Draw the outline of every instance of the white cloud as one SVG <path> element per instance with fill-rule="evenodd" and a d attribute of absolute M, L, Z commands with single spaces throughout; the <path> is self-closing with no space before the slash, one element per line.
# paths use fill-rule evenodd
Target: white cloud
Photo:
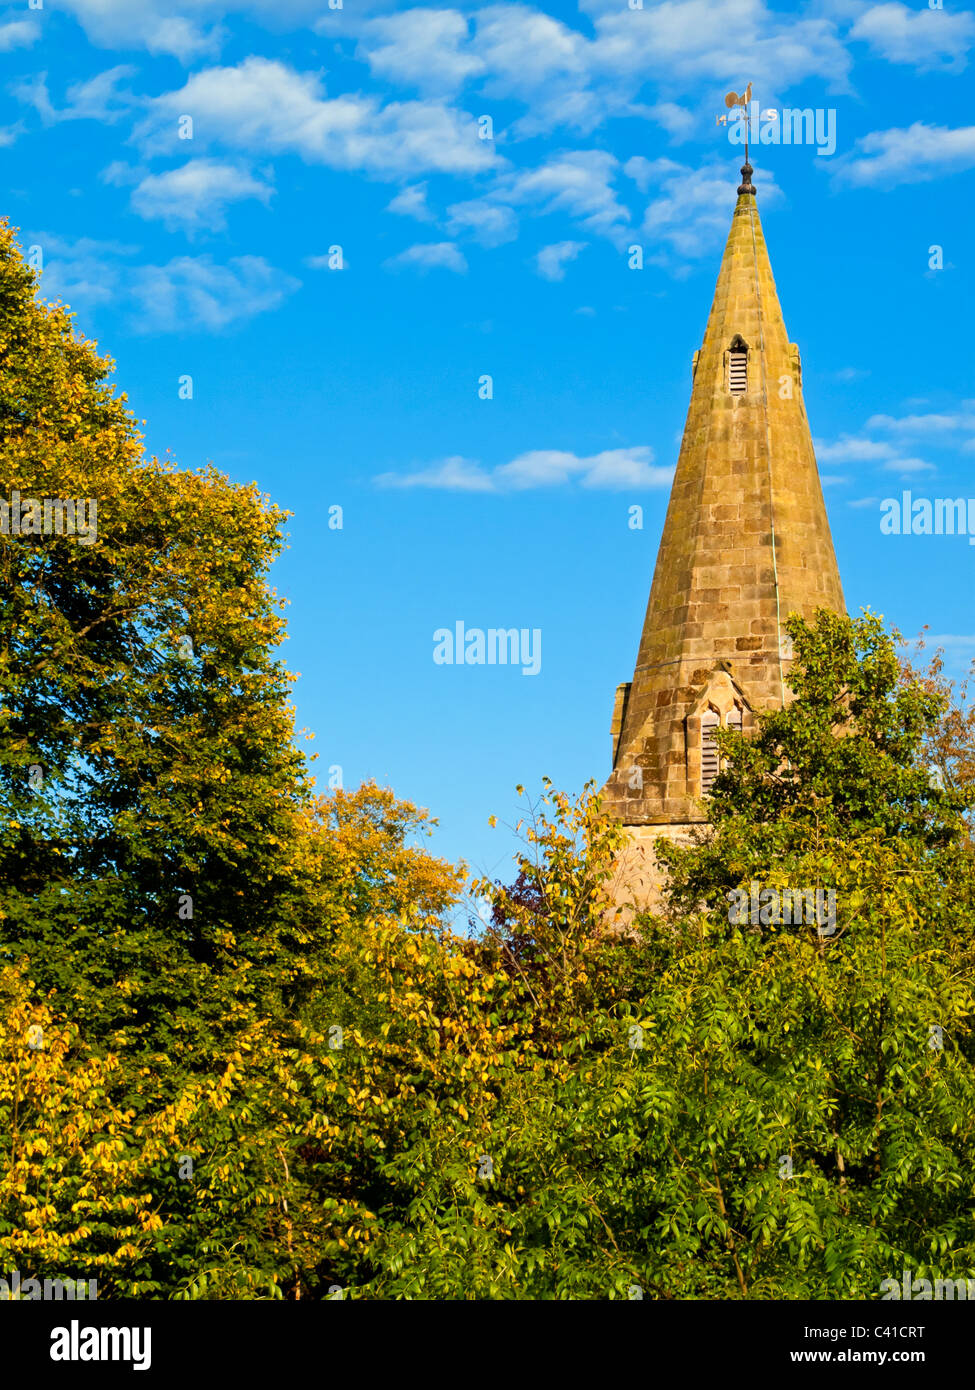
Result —
<path fill-rule="evenodd" d="M 449 93 L 459 89 L 470 78 L 485 71 L 485 62 L 470 51 L 468 19 L 455 10 L 416 8 L 367 21 L 355 55 L 368 63 L 374 74 L 385 79 L 412 85 L 429 92 Z"/>
<path fill-rule="evenodd" d="M 709 255 L 727 239 L 734 187 L 727 162 L 713 162 L 696 169 L 665 158 L 649 160 L 637 155 L 624 164 L 624 171 L 643 190 L 659 190 L 647 206 L 641 230 L 651 247 L 661 248 L 653 260 L 666 264 L 672 256 L 690 260 Z M 763 206 L 775 206 L 781 194 L 771 176 L 757 172 L 754 179 L 761 189 Z"/>
<path fill-rule="evenodd" d="M 274 191 L 272 187 L 254 178 L 246 169 L 207 158 L 199 158 L 161 174 L 149 174 L 142 179 L 131 195 L 131 208 L 142 218 L 162 221 L 168 228 L 181 227 L 191 233 L 201 228 L 219 230 L 226 226 L 225 210 L 230 203 L 254 197 L 267 206 Z"/>
<path fill-rule="evenodd" d="M 209 138 L 248 152 L 295 153 L 306 161 L 391 179 L 434 170 L 463 176 L 500 164 L 490 142 L 478 139 L 475 119 L 440 102 L 429 100 L 382 104 L 377 96 L 353 94 L 327 98 L 317 73 L 300 73 L 276 61 L 252 55 L 235 67 L 210 68 L 191 76 L 183 87 L 153 100 L 150 115 L 136 133 L 148 151 L 172 153 L 177 115 L 192 112 L 198 139 Z"/>
<path fill-rule="evenodd" d="M 490 248 L 514 240 L 519 232 L 515 208 L 533 216 L 565 215 L 579 222 L 584 229 L 605 236 L 617 246 L 624 244 L 629 211 L 617 198 L 612 184 L 620 165 L 614 156 L 600 149 L 558 153 L 539 166 L 514 170 L 504 164 L 485 195 L 449 205 L 447 209 L 447 231 L 453 237 L 468 237 Z M 413 199 L 400 203 L 400 194 L 389 209 L 408 211 L 413 207 Z"/>
<path fill-rule="evenodd" d="M 75 15 L 91 43 L 101 47 L 146 50 L 154 54 L 169 54 L 186 63 L 217 52 L 227 35 L 220 21 L 234 13 L 245 14 L 278 34 L 284 28 L 311 25 L 321 17 L 324 0 L 57 0 L 57 7 Z M 347 34 L 349 11 L 326 12 Z M 357 0 L 356 12 L 360 14 L 376 7 L 375 0 Z"/>
<path fill-rule="evenodd" d="M 904 435 L 927 435 L 933 433 L 944 434 L 954 432 L 975 430 L 975 403 L 963 402 L 962 412 L 947 413 L 935 413 L 895 417 L 883 414 L 874 415 L 867 422 L 867 429 L 878 428 Z M 966 409 L 971 405 L 973 410 Z"/>
<path fill-rule="evenodd" d="M 587 150 L 558 154 L 539 167 L 510 174 L 499 180 L 497 195 L 516 205 L 528 205 L 543 214 L 563 211 L 578 219 L 584 227 L 619 244 L 630 216 L 628 209 L 618 199 L 612 186 L 620 161 L 604 150 Z"/>
<path fill-rule="evenodd" d="M 44 269 L 41 276 L 40 291 L 43 298 L 52 301 L 60 299 L 68 305 L 82 309 L 90 309 L 115 299 L 122 274 L 132 268 L 118 265 L 118 259 L 136 254 L 139 248 L 118 242 L 81 238 L 74 241 L 44 232 L 36 232 L 30 237 L 31 242 L 40 246 L 44 257 Z"/>
<path fill-rule="evenodd" d="M 653 451 L 647 446 L 637 446 L 627 449 L 608 450 L 589 456 L 579 456 L 568 451 L 536 450 L 523 453 L 508 463 L 488 471 L 475 461 L 459 456 L 453 456 L 424 470 L 405 475 L 383 474 L 375 480 L 381 485 L 408 488 L 415 487 L 499 493 L 565 485 L 574 481 L 584 488 L 601 490 L 658 489 L 670 486 L 675 470 L 652 465 Z"/>
<path fill-rule="evenodd" d="M 911 8 L 901 3 L 885 3 L 873 6 L 860 15 L 850 32 L 850 39 L 866 41 L 873 52 L 889 62 L 917 67 L 920 71 L 935 70 L 959 72 L 966 66 L 968 50 L 975 41 L 975 19 L 969 11 L 955 14 L 943 9 Z"/>
<path fill-rule="evenodd" d="M 388 473 L 380 475 L 374 480 L 381 486 L 403 488 L 426 488 L 474 492 L 494 492 L 496 488 L 489 474 L 477 463 L 459 456 L 452 456 L 441 463 L 415 473 L 403 475 Z"/>
<path fill-rule="evenodd" d="M 905 476 L 915 473 L 935 471 L 934 465 L 917 457 L 905 456 L 889 441 L 872 439 L 861 436 L 843 435 L 833 443 L 815 442 L 815 452 L 819 462 L 874 463 L 880 466 L 883 471 Z M 874 416 L 868 423 L 867 428 L 882 427 L 882 422 L 891 417 Z"/>
<path fill-rule="evenodd" d="M 30 79 L 12 86 L 12 93 L 21 103 L 33 107 L 39 114 L 44 124 L 51 124 L 57 121 L 61 115 L 53 106 L 48 88 L 46 72 L 41 72 Z"/>
<path fill-rule="evenodd" d="M 833 162 L 833 171 L 840 182 L 859 187 L 886 187 L 922 181 L 972 168 L 975 164 L 975 126 L 952 129 L 915 122 L 910 128 L 872 132 L 856 141 L 853 151 Z"/>
<path fill-rule="evenodd" d="M 689 137 L 704 115 L 717 108 L 734 72 L 748 73 L 764 101 L 803 82 L 846 92 L 852 60 L 839 28 L 852 22 L 852 38 L 891 62 L 958 71 L 973 36 L 973 17 L 890 2 L 871 5 L 853 0 L 801 4 L 790 11 L 772 8 L 763 0 L 648 0 L 639 11 L 618 0 L 582 0 L 585 17 L 575 26 L 532 4 L 396 6 L 394 0 L 361 0 L 339 12 L 324 11 L 320 0 L 61 0 L 58 5 L 75 15 L 94 44 L 174 55 L 187 64 L 217 53 L 226 36 L 220 20 L 233 13 L 245 13 L 275 31 L 308 24 L 330 39 L 357 42 L 356 55 L 379 81 L 417 90 L 435 102 L 475 86 L 488 103 L 515 99 L 526 108 L 505 134 L 532 135 L 563 127 L 588 133 L 612 116 L 638 116 L 661 124 L 673 143 Z M 23 19 L 4 26 L 8 44 L 27 41 L 34 21 Z M 655 104 L 640 105 L 637 99 L 648 82 L 659 87 Z M 344 99 L 353 105 L 369 102 L 362 95 Z M 694 110 L 682 107 L 680 98 L 690 98 Z"/>
<path fill-rule="evenodd" d="M 508 133 L 519 136 L 537 135 L 562 126 L 588 133 L 612 115 L 636 115 L 659 122 L 675 141 L 687 137 L 698 117 L 682 109 L 673 98 L 685 92 L 701 103 L 703 87 L 713 88 L 705 101 L 709 111 L 727 90 L 729 72 L 747 71 L 764 92 L 816 78 L 845 90 L 851 60 L 837 32 L 837 16 L 777 14 L 759 0 L 668 0 L 633 11 L 618 0 L 590 0 L 591 35 L 529 4 L 492 3 L 473 10 L 416 8 L 370 20 L 361 27 L 358 55 L 383 79 L 434 93 L 453 93 L 476 83 L 486 98 L 517 99 L 527 108 Z M 655 106 L 640 106 L 635 99 L 647 81 L 659 82 L 662 97 Z M 332 33 L 335 28 L 322 20 L 317 28 Z"/>
<path fill-rule="evenodd" d="M 631 91 L 622 91 L 600 77 L 594 66 L 595 45 L 590 39 L 550 15 L 525 5 L 497 4 L 478 11 L 475 50 L 483 60 L 490 76 L 483 86 L 487 95 L 519 99 L 528 108 L 513 129 L 520 136 L 532 136 L 562 125 L 586 133 L 599 125 L 610 111 L 626 109 Z"/>
<path fill-rule="evenodd" d="M 185 331 L 194 328 L 218 332 L 277 307 L 301 285 L 297 279 L 271 266 L 262 257 L 244 256 L 233 258 L 226 265 L 215 264 L 209 256 L 175 258 L 164 265 L 137 267 L 130 289 L 137 311 L 134 322 L 139 332 Z"/>
<path fill-rule="evenodd" d="M 867 420 L 863 430 L 889 437 L 880 438 L 846 434 L 829 443 L 817 441 L 815 447 L 819 462 L 864 462 L 877 464 L 882 471 L 908 477 L 912 474 L 937 471 L 935 465 L 905 451 L 919 442 L 930 447 L 953 447 L 964 452 L 975 449 L 975 400 L 962 400 L 958 410 L 899 416 L 875 414 Z"/>
<path fill-rule="evenodd" d="M 385 210 L 400 215 L 409 216 L 423 222 L 431 222 L 435 220 L 434 214 L 427 204 L 427 185 L 425 181 L 415 185 L 406 187 L 392 199 Z"/>
<path fill-rule="evenodd" d="M 454 204 L 448 207 L 448 232 L 454 236 L 467 234 L 485 247 L 495 247 L 516 239 L 518 232 L 518 220 L 512 209 L 502 204 L 492 203 L 482 198 Z"/>
<path fill-rule="evenodd" d="M 498 4 L 485 7 L 477 12 L 477 46 L 492 76 L 503 78 L 510 89 L 526 83 L 533 89 L 563 74 L 583 75 L 586 70 L 586 51 L 591 45 L 585 36 L 544 12 L 522 4 Z"/>
<path fill-rule="evenodd" d="M 884 461 L 896 456 L 892 445 L 885 441 L 877 441 L 861 437 L 843 435 L 838 440 L 828 444 L 817 441 L 815 445 L 816 455 L 819 461 L 837 462 Z"/>
<path fill-rule="evenodd" d="M 131 65 L 118 65 L 82 82 L 74 83 L 67 88 L 65 106 L 57 109 L 52 103 L 47 83 L 47 72 L 41 72 L 30 80 L 14 85 L 14 96 L 24 103 L 35 108 L 45 125 L 76 119 L 91 119 L 109 123 L 116 120 L 134 105 L 136 100 L 131 93 L 117 91 L 119 83 L 137 71 Z"/>
<path fill-rule="evenodd" d="M 551 281 L 564 280 L 566 265 L 575 259 L 588 243 L 569 240 L 545 246 L 536 255 L 536 267 L 540 276 Z"/>
<path fill-rule="evenodd" d="M 127 261 L 139 248 L 118 243 L 81 239 L 74 242 L 41 233 L 33 238 L 44 250 L 46 265 L 40 286 L 45 299 L 61 298 L 76 309 L 90 310 L 107 303 L 119 309 L 131 330 L 138 333 L 207 331 L 218 333 L 261 313 L 272 310 L 299 287 L 299 281 L 270 265 L 261 257 L 240 256 L 221 266 L 208 256 L 175 258 L 162 265 L 136 265 Z"/>
<path fill-rule="evenodd" d="M 720 98 L 729 85 L 728 73 L 746 72 L 758 92 L 787 88 L 809 78 L 823 78 L 842 88 L 852 62 L 837 34 L 835 22 L 827 17 L 806 18 L 794 11 L 773 12 L 760 0 L 671 0 L 632 11 L 613 0 L 598 0 L 585 8 L 596 11 L 596 63 L 619 76 L 632 74 L 644 80 L 654 77 L 664 86 L 696 93 L 705 82 L 715 83 L 715 97 Z"/>
<path fill-rule="evenodd" d="M 576 479 L 585 488 L 616 490 L 631 488 L 664 488 L 671 483 L 674 472 L 673 467 L 660 467 L 652 464 L 653 452 L 649 446 L 638 446 L 627 449 L 608 450 L 589 456 L 579 456 L 571 452 L 554 450 L 535 450 L 524 453 L 493 471 L 499 487 L 520 490 L 562 485 Z"/>
<path fill-rule="evenodd" d="M 681 143 L 692 135 L 696 124 L 696 119 L 693 113 L 673 102 L 664 101 L 647 108 L 647 115 L 664 128 L 674 143 Z"/>
<path fill-rule="evenodd" d="M 72 12 L 83 27 L 90 42 L 104 48 L 145 48 L 152 54 L 168 54 L 186 62 L 216 51 L 222 38 L 219 28 L 206 26 L 199 18 L 172 14 L 173 5 L 167 0 L 60 0 L 60 7 Z M 215 8 L 204 0 L 184 0 L 181 9 L 198 13 Z"/>
<path fill-rule="evenodd" d="M 623 166 L 623 173 L 635 182 L 640 191 L 644 193 L 652 186 L 656 186 L 666 177 L 670 177 L 684 171 L 684 167 L 669 158 L 648 159 L 644 156 L 632 156 Z"/>
<path fill-rule="evenodd" d="M 931 472 L 936 471 L 933 465 L 919 458 L 910 457 L 906 458 L 895 457 L 882 464 L 883 471 L 905 476 L 921 472 Z"/>
<path fill-rule="evenodd" d="M 18 47 L 27 47 L 35 43 L 40 36 L 40 27 L 33 19 L 16 19 L 0 24 L 0 52 L 7 52 Z"/>
<path fill-rule="evenodd" d="M 110 240 L 105 241 L 87 238 L 81 238 L 74 240 L 54 234 L 39 232 L 31 235 L 30 240 L 42 246 L 46 257 L 54 256 L 61 257 L 80 255 L 128 256 L 136 253 L 140 248 L 136 245 Z"/>
<path fill-rule="evenodd" d="M 120 187 L 133 186 L 137 184 L 149 173 L 145 166 L 131 166 L 120 160 L 113 160 L 100 174 L 101 181 L 112 186 Z"/>
<path fill-rule="evenodd" d="M 588 37 L 538 9 L 522 4 L 495 4 L 478 9 L 470 16 L 455 9 L 413 8 L 399 14 L 374 19 L 365 24 L 357 52 L 376 76 L 430 93 L 454 93 L 472 81 L 480 82 L 487 97 L 519 100 L 529 108 L 513 127 L 519 135 L 535 134 L 561 124 L 587 130 L 600 123 L 607 109 L 625 105 L 627 99 L 603 79 L 599 93 L 590 87 L 594 45 Z"/>
<path fill-rule="evenodd" d="M 655 466 L 650 463 L 653 453 L 648 445 L 627 450 L 621 449 L 604 451 L 584 461 L 588 467 L 580 484 L 585 488 L 618 490 L 633 488 L 645 488 L 658 489 L 670 487 L 674 476 L 674 467 Z"/>
<path fill-rule="evenodd" d="M 442 268 L 458 273 L 467 273 L 468 263 L 454 242 L 441 242 L 439 243 L 421 243 L 412 246 L 385 261 L 384 266 L 389 269 L 413 268 L 423 272 L 437 268 Z"/>

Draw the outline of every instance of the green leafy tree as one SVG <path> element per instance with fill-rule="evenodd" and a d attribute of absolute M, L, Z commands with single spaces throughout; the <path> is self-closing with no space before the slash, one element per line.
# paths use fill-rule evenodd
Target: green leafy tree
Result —
<path fill-rule="evenodd" d="M 791 618 L 797 662 L 790 676 L 795 702 L 762 716 L 756 737 L 721 736 L 726 765 L 710 803 L 712 834 L 696 849 L 660 848 L 671 871 L 672 920 L 647 927 L 647 947 L 657 954 L 652 1078 L 665 1082 L 673 1097 L 655 1126 L 654 1144 L 670 1157 L 655 1177 L 662 1232 L 688 1262 L 683 1286 L 715 1296 L 802 1297 L 876 1296 L 883 1277 L 899 1278 L 904 1268 L 967 1274 L 975 1264 L 975 1227 L 972 1222 L 973 1046 L 971 1027 L 975 929 L 965 815 L 973 800 L 971 789 L 943 788 L 930 775 L 927 744 L 944 713 L 944 696 L 921 681 L 900 680 L 895 645 L 875 616 L 852 620 L 823 612 L 814 626 Z M 775 910 L 786 888 L 834 892 L 837 918 L 790 923 Z M 673 1267 L 666 1245 L 658 1276 Z M 748 894 L 747 916 L 733 911 Z"/>
<path fill-rule="evenodd" d="M 300 867 L 298 822 L 309 795 L 303 756 L 294 746 L 289 677 L 274 651 L 284 633 L 279 603 L 267 583 L 268 568 L 279 548 L 282 517 L 252 486 L 234 486 L 211 468 L 191 472 L 145 457 L 136 422 L 107 377 L 112 364 L 74 332 L 68 312 L 39 302 L 33 277 L 6 227 L 0 236 L 0 476 L 4 498 L 94 499 L 98 538 L 26 534 L 0 536 L 0 951 L 9 960 L 27 957 L 38 986 L 51 989 L 92 1042 L 105 1037 L 192 1061 L 222 1035 L 236 997 L 258 999 L 281 988 L 282 936 L 310 926 L 280 912 Z"/>

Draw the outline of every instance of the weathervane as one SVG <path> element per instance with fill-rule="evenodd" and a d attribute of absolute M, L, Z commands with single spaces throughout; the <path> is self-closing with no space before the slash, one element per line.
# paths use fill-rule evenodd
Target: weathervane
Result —
<path fill-rule="evenodd" d="M 740 171 L 742 175 L 742 182 L 737 191 L 739 195 L 745 193 L 754 194 L 756 190 L 751 181 L 751 176 L 754 171 L 749 161 L 748 146 L 749 122 L 748 108 L 751 101 L 752 84 L 750 81 L 744 93 L 740 95 L 734 91 L 727 92 L 725 99 L 725 105 L 730 110 L 739 107 L 744 113 L 745 155 L 745 162 Z"/>

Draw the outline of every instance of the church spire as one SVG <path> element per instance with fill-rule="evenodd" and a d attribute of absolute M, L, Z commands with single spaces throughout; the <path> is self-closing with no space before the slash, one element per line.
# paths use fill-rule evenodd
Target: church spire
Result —
<path fill-rule="evenodd" d="M 702 345 L 694 358 L 691 398 L 632 682 L 618 688 L 613 723 L 614 770 L 603 792 L 606 809 L 631 827 L 631 838 L 645 841 L 663 832 L 679 838 L 705 816 L 702 801 L 718 765 L 710 731 L 716 724 L 749 728 L 757 710 L 778 706 L 788 698 L 789 649 L 782 623 L 793 610 L 810 617 L 818 607 L 844 612 L 842 591 L 804 404 L 798 347 L 789 342 L 772 274 L 747 158 Z"/>

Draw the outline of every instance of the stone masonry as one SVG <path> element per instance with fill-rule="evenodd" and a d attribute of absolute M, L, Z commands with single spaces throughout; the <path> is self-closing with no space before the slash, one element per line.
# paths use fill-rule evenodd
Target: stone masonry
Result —
<path fill-rule="evenodd" d="M 845 612 L 841 585 L 804 403 L 798 347 L 788 340 L 746 163 L 701 350 L 694 356 L 691 398 L 632 681 L 618 688 L 612 724 L 613 770 L 603 790 L 604 807 L 630 829 L 630 852 L 621 859 L 616 901 L 652 902 L 658 877 L 651 844 L 659 836 L 686 840 L 705 819 L 702 801 L 702 720 L 738 723 L 748 732 L 755 712 L 787 701 L 789 656 L 783 623 L 793 610 L 810 618 L 819 607 Z"/>

